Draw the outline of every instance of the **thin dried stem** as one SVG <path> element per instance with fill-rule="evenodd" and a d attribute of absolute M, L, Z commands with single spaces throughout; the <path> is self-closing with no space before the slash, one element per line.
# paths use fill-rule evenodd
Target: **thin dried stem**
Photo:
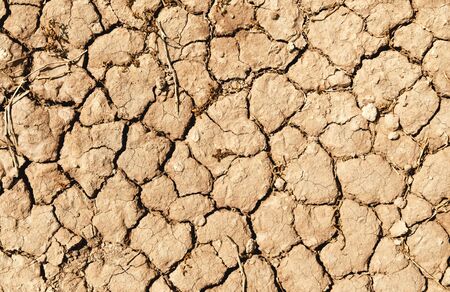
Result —
<path fill-rule="evenodd" d="M 55 77 L 48 77 L 40 78 L 39 75 L 40 72 L 50 67 L 55 65 L 68 66 L 79 60 L 88 50 L 84 50 L 81 54 L 72 59 L 61 61 L 52 62 L 44 65 L 32 71 L 22 78 L 18 85 L 14 91 L 5 108 L 4 119 L 4 135 L 6 139 L 8 150 L 12 160 L 17 176 L 19 168 L 18 155 L 16 151 L 18 144 L 17 137 L 14 128 L 12 114 L 12 108 L 13 104 L 28 94 L 29 90 L 24 91 L 23 93 L 19 94 L 19 92 L 27 82 L 30 82 L 30 78 L 33 74 L 38 73 L 36 77 L 32 80 L 39 79 L 48 79 L 55 78 L 63 76 L 63 75 Z"/>
<path fill-rule="evenodd" d="M 169 52 L 168 47 L 167 40 L 167 36 L 162 27 L 159 21 L 157 24 L 159 32 L 158 34 L 162 40 L 163 41 L 166 58 L 168 65 L 169 68 L 172 74 L 172 76 L 174 83 L 174 89 L 176 98 L 177 108 L 177 114 L 179 115 L 180 100 L 179 91 L 179 87 L 178 78 L 175 70 L 172 63 Z"/>
<path fill-rule="evenodd" d="M 247 288 L 247 280 L 244 268 L 240 259 L 239 247 L 236 243 L 231 237 L 227 235 L 227 237 L 233 245 L 235 248 L 237 255 L 237 259 L 242 280 L 241 286 L 242 284 L 242 292 L 246 292 Z"/>

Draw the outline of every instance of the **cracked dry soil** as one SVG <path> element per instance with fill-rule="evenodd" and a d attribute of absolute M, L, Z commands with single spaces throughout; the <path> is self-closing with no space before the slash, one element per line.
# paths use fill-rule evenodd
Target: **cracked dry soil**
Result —
<path fill-rule="evenodd" d="M 450 145 L 450 1 L 444 0 L 10 0 L 0 1 L 0 291 L 217 291 L 396 291 L 450 291 Z"/>

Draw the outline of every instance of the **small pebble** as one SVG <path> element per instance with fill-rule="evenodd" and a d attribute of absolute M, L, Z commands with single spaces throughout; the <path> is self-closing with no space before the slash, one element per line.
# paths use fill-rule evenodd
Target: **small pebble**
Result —
<path fill-rule="evenodd" d="M 393 224 L 389 230 L 391 236 L 394 237 L 399 237 L 407 233 L 409 229 L 408 228 L 405 222 L 400 220 Z"/>
<path fill-rule="evenodd" d="M 251 254 L 255 251 L 256 247 L 256 243 L 253 239 L 249 239 L 247 243 L 246 244 L 246 253 Z"/>
<path fill-rule="evenodd" d="M 402 244 L 403 240 L 402 238 L 396 238 L 392 241 L 394 241 L 394 244 L 398 246 Z"/>
<path fill-rule="evenodd" d="M 396 140 L 400 137 L 399 136 L 398 132 L 390 132 L 388 135 L 388 139 L 391 140 Z"/>
<path fill-rule="evenodd" d="M 197 226 L 201 226 L 205 225 L 206 221 L 206 218 L 203 216 L 199 216 L 194 219 L 194 224 Z"/>
<path fill-rule="evenodd" d="M 403 197 L 399 197 L 394 200 L 394 205 L 401 209 L 402 209 L 406 206 L 407 202 L 406 201 Z"/>
<path fill-rule="evenodd" d="M 178 172 L 182 172 L 184 170 L 184 166 L 183 163 L 179 162 L 176 162 L 173 166 L 174 171 Z"/>
<path fill-rule="evenodd" d="M 293 42 L 289 42 L 287 45 L 287 48 L 289 52 L 293 52 L 296 48 L 294 43 Z"/>
<path fill-rule="evenodd" d="M 284 189 L 285 185 L 285 181 L 282 178 L 278 177 L 275 181 L 274 185 L 276 189 L 280 191 Z"/>
<path fill-rule="evenodd" d="M 377 117 L 378 112 L 377 109 L 374 104 L 371 103 L 366 105 L 362 108 L 362 116 L 367 120 L 371 122 L 375 121 Z"/>
<path fill-rule="evenodd" d="M 273 12 L 271 16 L 272 20 L 278 20 L 280 16 L 278 13 L 274 12 Z"/>
<path fill-rule="evenodd" d="M 399 127 L 399 117 L 391 113 L 390 113 L 386 115 L 385 116 L 385 123 L 388 129 L 392 131 L 396 131 Z"/>
<path fill-rule="evenodd" d="M 194 142 L 198 142 L 200 140 L 200 136 L 198 131 L 194 129 L 192 132 L 191 137 L 192 141 Z"/>

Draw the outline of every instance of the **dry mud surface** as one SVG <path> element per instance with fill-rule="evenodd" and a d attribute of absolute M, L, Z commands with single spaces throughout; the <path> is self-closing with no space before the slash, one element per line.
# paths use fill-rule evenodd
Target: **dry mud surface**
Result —
<path fill-rule="evenodd" d="M 446 0 L 0 0 L 0 291 L 296 291 L 448 291 L 450 287 L 450 203 L 450 2 Z"/>

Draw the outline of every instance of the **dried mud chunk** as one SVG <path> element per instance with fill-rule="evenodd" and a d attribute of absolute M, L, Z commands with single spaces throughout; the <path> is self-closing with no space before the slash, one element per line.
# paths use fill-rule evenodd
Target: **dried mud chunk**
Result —
<path fill-rule="evenodd" d="M 222 262 L 211 245 L 201 245 L 193 250 L 190 257 L 186 258 L 169 276 L 173 284 L 181 291 L 198 291 L 207 286 L 218 283 L 222 278 L 226 270 L 226 266 Z"/>
<path fill-rule="evenodd" d="M 162 29 L 169 39 L 179 45 L 184 46 L 195 41 L 205 41 L 209 36 L 209 27 L 208 22 L 203 16 L 190 14 L 180 7 L 170 7 L 168 8 L 164 8 L 159 12 L 157 20 L 160 24 Z"/>
<path fill-rule="evenodd" d="M 205 214 L 211 212 L 214 208 L 212 203 L 208 197 L 198 194 L 188 196 L 179 198 L 171 204 L 169 209 L 168 216 L 171 220 L 175 220 L 180 222 L 189 221 L 194 224 L 203 220 Z M 195 208 L 192 207 L 195 206 Z"/>
<path fill-rule="evenodd" d="M 144 255 L 128 248 L 123 250 L 119 247 L 110 250 L 112 251 L 107 250 L 102 259 L 97 259 L 89 263 L 85 271 L 87 284 L 96 291 L 107 291 L 116 292 L 129 290 L 136 291 L 145 291 L 149 283 L 156 275 L 155 271 L 150 268 Z"/>
<path fill-rule="evenodd" d="M 426 219 L 432 216 L 432 206 L 425 200 L 413 194 L 409 194 L 406 198 L 407 202 L 406 206 L 401 210 L 402 218 L 408 226 L 410 226 L 418 222 Z"/>
<path fill-rule="evenodd" d="M 423 60 L 423 69 L 429 74 L 432 79 L 434 85 L 437 92 L 442 94 L 445 96 L 450 96 L 450 72 L 449 68 L 450 64 L 450 42 L 446 41 L 441 41 L 439 40 L 434 42 L 433 47 L 428 51 Z M 449 9 L 450 11 L 450 5 L 448 5 Z"/>
<path fill-rule="evenodd" d="M 416 231 L 407 239 L 407 243 L 411 257 L 431 275 L 436 278 L 440 279 L 444 273 L 447 266 L 447 260 L 450 255 L 450 245 L 448 241 L 448 236 L 444 229 L 437 223 L 432 221 L 429 221 L 422 224 L 420 224 Z"/>
<path fill-rule="evenodd" d="M 306 102 L 301 111 L 294 115 L 290 120 L 291 123 L 299 127 L 308 134 L 312 136 L 318 136 L 329 123 L 344 124 L 360 114 L 360 111 L 356 104 L 355 99 L 349 92 L 330 92 L 321 94 L 315 93 L 311 93 L 307 95 Z"/>
<path fill-rule="evenodd" d="M 86 239 L 92 238 L 96 232 L 92 224 L 92 219 L 94 215 L 94 203 L 80 190 L 76 187 L 71 187 L 57 197 L 54 202 L 56 216 L 63 226 L 78 235 Z"/>
<path fill-rule="evenodd" d="M 298 200 L 313 204 L 321 204 L 334 202 L 337 196 L 337 188 L 333 173 L 332 161 L 328 154 L 317 144 L 313 143 L 308 145 L 304 153 L 297 159 L 295 159 L 288 163 L 283 173 L 283 177 L 287 183 L 287 190 L 292 191 L 294 195 Z"/>
<path fill-rule="evenodd" d="M 274 131 L 288 118 L 300 108 L 304 104 L 303 93 L 294 87 L 285 76 L 272 73 L 267 73 L 255 80 L 249 95 L 250 110 L 250 114 L 258 120 L 262 125 L 267 133 L 270 133 Z"/>
<path fill-rule="evenodd" d="M 117 108 L 119 117 L 125 119 L 132 119 L 141 116 L 149 103 L 154 101 L 155 97 L 153 93 L 153 89 L 156 85 L 157 80 L 162 76 L 162 71 L 159 67 L 155 59 L 149 55 L 144 55 L 138 58 L 139 65 L 135 66 L 134 64 L 127 68 L 113 66 L 106 74 L 105 84 L 110 94 L 112 101 Z"/>
<path fill-rule="evenodd" d="M 34 201 L 38 204 L 50 204 L 57 194 L 64 189 L 70 184 L 70 180 L 66 177 L 58 167 L 59 166 L 55 163 L 42 164 L 38 163 L 33 163 L 27 167 L 25 171 L 31 187 L 33 191 Z"/>
<path fill-rule="evenodd" d="M 256 18 L 258 22 L 274 39 L 288 41 L 295 37 L 297 37 L 301 34 L 303 22 L 304 21 L 303 16 L 296 2 L 292 0 L 284 1 L 270 0 L 268 1 L 264 1 L 263 5 L 257 9 Z"/>
<path fill-rule="evenodd" d="M 176 72 L 180 86 L 186 90 L 188 94 L 192 97 L 196 106 L 199 107 L 203 106 L 211 97 L 213 92 L 215 91 L 218 85 L 210 76 L 205 64 L 201 62 L 187 60 L 183 60 L 175 63 L 174 68 Z"/>
<path fill-rule="evenodd" d="M 153 282 L 148 291 L 151 292 L 171 292 L 172 290 L 166 283 L 163 277 L 159 277 L 155 282 Z"/>
<path fill-rule="evenodd" d="M 428 146 L 431 151 L 435 151 L 439 148 L 445 145 L 448 145 L 450 140 L 450 115 L 448 114 L 450 111 L 450 99 L 442 99 L 439 110 L 431 120 L 421 131 L 417 137 L 423 142 L 428 143 Z"/>
<path fill-rule="evenodd" d="M 335 124 L 330 124 L 320 136 L 320 141 L 325 148 L 335 157 L 351 157 L 368 153 L 372 149 L 372 144 L 371 140 L 372 136 L 368 128 L 367 121 L 360 116 L 358 116 L 343 125 Z"/>
<path fill-rule="evenodd" d="M 320 252 L 320 258 L 328 272 L 334 277 L 340 277 L 352 272 L 354 273 L 363 271 L 367 269 L 369 259 L 377 242 L 378 238 L 379 227 L 375 213 L 370 208 L 359 205 L 355 202 L 345 199 L 340 208 L 340 216 L 342 235 L 338 236 L 337 240 L 326 245 Z"/>
<path fill-rule="evenodd" d="M 338 280 L 334 280 L 334 283 L 332 287 L 331 292 L 370 292 L 371 282 L 369 276 L 365 275 L 350 275 L 352 276 L 342 279 Z"/>
<path fill-rule="evenodd" d="M 421 195 L 431 203 L 435 204 L 439 203 L 443 199 L 450 199 L 450 180 L 448 179 L 450 176 L 450 168 L 448 167 L 450 160 L 450 149 L 448 147 L 436 153 L 428 155 L 425 159 L 421 168 L 414 176 L 414 181 L 411 188 L 412 192 Z"/>
<path fill-rule="evenodd" d="M 273 292 L 277 291 L 275 284 L 275 278 L 272 270 L 269 264 L 261 258 L 257 256 L 254 256 L 249 259 L 243 264 L 243 268 L 245 272 L 246 276 L 246 285 L 247 291 L 262 291 Z M 229 275 L 223 284 L 207 290 L 205 291 L 215 292 L 219 292 L 238 291 L 242 289 L 242 276 L 239 270 L 235 270 Z"/>
<path fill-rule="evenodd" d="M 119 172 L 107 181 L 105 185 L 99 193 L 95 201 L 96 213 L 92 221 L 94 226 L 98 229 L 104 240 L 111 242 L 123 242 L 127 233 L 127 230 L 136 224 L 142 213 L 138 206 L 136 199 L 136 195 L 138 194 L 138 188 L 126 179 L 122 172 Z"/>
<path fill-rule="evenodd" d="M 380 241 L 377 246 L 371 259 L 369 269 L 370 273 L 375 274 L 392 274 L 401 270 L 407 267 L 410 262 L 402 252 L 400 247 L 396 245 L 392 239 L 384 237 Z"/>
<path fill-rule="evenodd" d="M 37 257 L 43 254 L 50 245 L 50 240 L 60 226 L 53 214 L 53 206 L 34 206 L 29 214 L 27 218 L 18 221 L 11 217 L 6 217 L 0 218 L 2 228 L 0 231 L 0 239 L 3 249 L 11 251 L 15 250 L 22 251 Z"/>
<path fill-rule="evenodd" d="M 117 165 L 126 173 L 128 177 L 140 183 L 142 183 L 151 179 L 159 173 L 159 168 L 166 158 L 166 156 L 170 149 L 170 141 L 166 138 L 157 135 L 153 132 L 147 132 L 142 125 L 139 123 L 130 126 L 125 151 L 120 156 L 118 160 Z"/>
<path fill-rule="evenodd" d="M 283 70 L 296 56 L 296 52 L 290 52 L 286 44 L 281 42 L 271 41 L 264 33 L 249 31 L 239 31 L 235 37 L 239 44 L 240 53 L 239 55 L 239 59 L 251 67 L 252 71 L 257 71 L 270 68 Z"/>
<path fill-rule="evenodd" d="M 143 251 L 157 268 L 163 271 L 167 271 L 172 265 L 183 258 L 186 253 L 192 246 L 191 230 L 190 226 L 186 223 L 169 224 L 162 215 L 155 212 L 151 212 L 142 218 L 136 228 L 131 231 L 130 240 L 130 247 L 134 249 L 138 249 Z"/>
<path fill-rule="evenodd" d="M 225 206 L 237 208 L 243 212 L 248 212 L 252 210 L 258 201 L 265 196 L 270 186 L 272 177 L 272 166 L 266 152 L 262 152 L 254 157 L 242 158 L 238 158 L 232 162 L 230 167 L 225 175 L 220 177 L 215 181 L 213 190 L 211 194 L 218 206 Z"/>
<path fill-rule="evenodd" d="M 276 256 L 287 250 L 293 245 L 299 241 L 293 225 L 294 221 L 293 211 L 296 204 L 295 200 L 287 193 L 275 192 L 270 195 L 269 198 L 263 201 L 257 210 L 252 216 L 253 228 L 256 235 L 256 240 L 262 252 L 271 257 Z"/>
<path fill-rule="evenodd" d="M 103 123 L 113 122 L 117 111 L 117 109 L 114 104 L 110 104 L 104 92 L 97 88 L 89 95 L 82 108 L 80 114 L 80 122 L 85 126 L 90 126 Z"/>
<path fill-rule="evenodd" d="M 35 79 L 30 86 L 31 91 L 41 100 L 59 103 L 74 103 L 77 105 L 81 104 L 89 91 L 95 86 L 95 82 L 89 76 L 84 69 L 77 66 L 66 65 L 66 60 L 55 57 L 46 52 L 38 52 L 33 55 L 33 65 L 31 71 L 34 72 L 44 66 L 48 66 L 45 70 L 32 74 L 30 78 Z"/>
<path fill-rule="evenodd" d="M 32 205 L 31 198 L 28 190 L 22 180 L 20 180 L 10 189 L 4 191 L 0 197 L 0 220 L 8 220 L 12 219 L 17 221 L 25 219 L 29 215 Z"/>
<path fill-rule="evenodd" d="M 354 81 L 354 85 L 353 90 L 358 97 L 358 104 L 363 105 L 373 102 L 378 109 L 385 109 L 392 103 L 402 90 L 412 85 L 421 76 L 421 70 L 418 65 L 409 63 L 406 57 L 395 51 L 384 51 L 376 58 L 363 61 L 361 69 L 357 71 Z"/>
<path fill-rule="evenodd" d="M 389 231 L 393 224 L 401 219 L 400 213 L 399 212 L 397 206 L 396 206 L 392 204 L 380 204 L 374 207 L 374 209 L 378 218 L 381 222 L 382 232 L 386 235 L 390 233 Z"/>
<path fill-rule="evenodd" d="M 209 66 L 211 70 L 213 75 L 217 78 L 221 80 L 226 80 L 234 78 L 240 78 L 242 79 L 246 77 L 247 73 L 251 69 L 249 65 L 245 63 L 240 60 L 240 55 L 239 44 L 235 38 L 229 37 L 223 37 L 219 38 L 213 38 L 211 41 L 211 47 L 210 45 L 211 55 L 209 61 Z"/>
<path fill-rule="evenodd" d="M 43 292 L 48 290 L 43 279 L 41 276 L 40 264 L 36 260 L 17 254 L 13 254 L 10 256 L 0 250 L 0 269 L 3 273 L 0 273 L 0 290 L 5 291 L 32 291 Z"/>
<path fill-rule="evenodd" d="M 377 132 L 374 143 L 374 150 L 378 153 L 384 154 L 387 160 L 392 163 L 403 169 L 406 167 L 417 167 L 417 162 L 418 162 L 421 150 L 419 144 L 414 141 L 410 136 L 406 135 L 401 131 L 391 131 L 388 126 L 388 119 L 384 117 L 379 120 L 379 124 L 375 127 Z M 391 136 L 393 132 L 396 136 Z M 391 138 L 395 137 L 395 139 Z"/>
<path fill-rule="evenodd" d="M 290 67 L 287 76 L 296 83 L 304 90 L 324 90 L 336 87 L 344 87 L 350 85 L 350 77 L 343 71 L 338 69 L 329 62 L 324 56 L 320 55 L 317 51 L 308 50 L 302 54 L 302 55 L 296 63 Z"/>
<path fill-rule="evenodd" d="M 240 255 L 245 252 L 247 243 L 251 240 L 251 235 L 247 225 L 246 218 L 233 211 L 223 210 L 219 210 L 208 216 L 204 225 L 197 228 L 197 239 L 199 243 L 211 243 L 224 264 L 228 267 L 235 266 L 237 265 L 237 252 L 234 244 L 235 242 L 238 247 Z"/>
<path fill-rule="evenodd" d="M 294 211 L 295 220 L 294 227 L 301 239 L 303 244 L 310 248 L 315 248 L 328 240 L 336 233 L 335 220 L 334 216 L 335 214 L 335 208 L 331 206 L 311 206 L 298 204 Z"/>
<path fill-rule="evenodd" d="M 309 13 L 317 13 L 323 10 L 324 10 L 340 5 L 345 1 L 343 0 L 303 0 L 305 1 L 301 1 L 300 5 L 303 9 Z"/>
<path fill-rule="evenodd" d="M 14 179 L 18 177 L 19 176 L 18 169 L 14 166 L 13 161 L 11 155 L 9 151 L 5 149 L 0 149 L 0 186 L 3 185 L 0 188 L 0 193 L 2 189 L 2 187 L 8 189 L 14 183 Z M 18 159 L 18 164 L 19 169 L 23 166 L 25 162 L 24 158 L 23 158 L 19 156 Z M 0 131 L 2 130 L 1 128 Z"/>
<path fill-rule="evenodd" d="M 161 211 L 167 215 L 169 210 L 170 205 L 177 199 L 177 195 L 173 181 L 166 176 L 162 175 L 164 176 L 157 177 L 153 179 L 149 182 L 143 185 L 142 184 L 141 200 L 144 206 L 148 208 L 148 209 Z"/>
<path fill-rule="evenodd" d="M 109 0 L 93 0 L 92 2 L 98 10 L 99 15 L 101 16 L 100 20 L 105 30 L 110 30 L 111 26 L 115 24 L 119 21 L 117 16 L 111 6 L 111 1 Z"/>
<path fill-rule="evenodd" d="M 145 36 L 143 33 L 125 29 L 126 28 L 116 28 L 109 33 L 98 37 L 89 47 L 88 53 L 89 59 L 88 64 L 88 68 L 95 78 L 101 79 L 106 70 L 106 64 L 121 66 L 131 63 L 134 55 L 140 52 L 144 49 L 145 40 Z"/>
<path fill-rule="evenodd" d="M 272 270 L 269 264 L 259 257 L 255 256 L 249 259 L 244 263 L 243 268 L 245 272 L 246 277 L 247 291 L 262 291 L 273 292 L 277 291 L 275 284 L 275 278 Z M 242 276 L 239 270 L 235 270 L 229 275 L 223 284 L 207 290 L 205 291 L 218 292 L 238 291 L 242 289 Z"/>
<path fill-rule="evenodd" d="M 270 139 L 270 144 L 271 154 L 272 158 L 277 165 L 282 165 L 294 159 L 299 157 L 307 147 L 307 140 L 303 133 L 297 129 L 290 126 L 286 126 L 280 131 L 275 133 Z"/>
<path fill-rule="evenodd" d="M 382 45 L 385 41 L 381 38 L 376 38 L 364 31 L 364 20 L 347 8 L 341 7 L 323 20 L 312 21 L 309 25 L 308 38 L 312 46 L 318 48 L 324 52 L 337 67 L 351 72 L 358 63 L 363 55 L 370 54 Z"/>
<path fill-rule="evenodd" d="M 213 4 L 208 15 L 211 21 L 215 28 L 215 32 L 219 35 L 224 35 L 232 33 L 240 28 L 246 28 L 251 26 L 255 22 L 254 17 L 254 7 L 245 0 L 231 0 L 229 1 L 218 1 Z"/>
<path fill-rule="evenodd" d="M 204 13 L 208 11 L 211 5 L 211 0 L 200 1 L 194 0 L 181 0 L 181 1 L 185 6 L 188 11 L 192 13 Z"/>
<path fill-rule="evenodd" d="M 180 97 L 179 105 L 177 105 L 176 97 L 169 98 L 157 97 L 156 102 L 151 105 L 143 119 L 143 124 L 150 128 L 164 132 L 171 140 L 182 138 L 186 128 L 191 119 L 192 115 L 193 104 L 191 98 L 185 94 L 181 94 Z"/>
<path fill-rule="evenodd" d="M 449 234 L 450 236 L 450 212 L 444 212 L 442 213 L 438 213 L 436 216 L 436 222 L 437 222 L 446 230 L 447 234 Z"/>
<path fill-rule="evenodd" d="M 53 106 L 49 107 L 39 106 L 26 97 L 16 101 L 12 107 L 14 126 L 17 137 L 18 145 L 17 149 L 19 153 L 25 156 L 32 161 L 37 162 L 43 162 L 56 159 L 61 136 L 69 127 L 69 125 L 74 116 L 74 112 L 72 109 L 58 106 Z"/>
<path fill-rule="evenodd" d="M 208 114 L 202 114 L 188 133 L 186 140 L 190 147 L 191 153 L 200 163 L 208 168 L 214 177 L 223 174 L 228 168 L 230 164 L 237 155 L 248 156 L 254 155 L 261 151 L 265 146 L 265 138 L 253 121 L 249 120 L 247 116 L 246 93 L 243 92 L 222 97 L 208 108 Z"/>
<path fill-rule="evenodd" d="M 141 5 L 143 1 L 136 1 L 130 2 L 122 0 L 111 0 L 109 3 L 114 14 L 120 22 L 135 28 L 143 30 L 145 25 L 144 15 L 141 14 L 143 8 Z M 154 1 L 151 0 L 146 3 L 151 5 Z M 136 7 L 139 9 L 131 9 Z"/>
<path fill-rule="evenodd" d="M 372 276 L 373 282 L 372 286 L 373 286 L 374 291 L 378 292 L 399 291 L 412 291 L 419 292 L 424 290 L 425 286 L 425 280 L 419 270 L 411 263 L 407 267 L 397 272 L 390 274 L 377 274 Z"/>
<path fill-rule="evenodd" d="M 393 45 L 400 48 L 404 50 L 413 58 L 417 60 L 421 60 L 425 52 L 429 47 L 433 39 L 433 35 L 418 24 L 412 22 L 411 24 L 398 28 L 395 32 L 393 40 Z"/>
<path fill-rule="evenodd" d="M 366 1 L 348 0 L 344 2 L 348 7 L 365 18 L 367 25 L 367 31 L 376 36 L 388 35 L 390 29 L 406 21 L 413 16 L 413 10 L 408 0 L 386 0 L 380 1 L 374 0 Z"/>
<path fill-rule="evenodd" d="M 380 203 L 387 203 L 391 202 L 397 197 L 401 195 L 405 187 L 404 176 L 397 173 L 390 166 L 380 155 L 370 154 L 364 158 L 357 158 L 338 162 L 336 166 L 336 173 L 342 186 L 345 197 L 359 201 L 365 204 Z"/>
<path fill-rule="evenodd" d="M 65 140 L 61 152 L 59 163 L 68 174 L 77 180 L 88 196 L 92 196 L 101 186 L 107 177 L 112 174 L 114 167 L 114 161 L 116 152 L 122 147 L 122 135 L 124 127 L 124 123 L 120 122 L 114 122 L 91 126 L 90 128 L 82 127 L 78 122 L 74 127 L 70 133 L 66 134 Z M 95 172 L 91 171 L 95 169 Z"/>
<path fill-rule="evenodd" d="M 427 283 L 427 291 L 432 292 L 446 292 L 449 290 L 445 288 L 440 284 L 439 284 L 433 280 L 428 280 Z"/>
<path fill-rule="evenodd" d="M 20 40 L 25 41 L 33 34 L 37 27 L 40 9 L 36 7 L 25 5 L 9 5 L 10 14 L 4 23 L 3 27 L 10 32 L 11 36 L 15 38 Z"/>
<path fill-rule="evenodd" d="M 414 8 L 418 9 L 415 21 L 420 25 L 424 26 L 426 29 L 431 31 L 435 37 L 450 40 L 450 24 L 448 20 L 448 16 L 450 11 L 450 7 L 449 3 L 445 0 L 436 0 L 432 1 L 422 0 L 413 0 L 412 3 Z"/>
<path fill-rule="evenodd" d="M 165 166 L 165 170 L 170 178 L 174 181 L 179 194 L 182 196 L 195 193 L 201 193 L 205 194 L 210 192 L 212 188 L 212 183 L 213 183 L 211 175 L 207 168 L 202 165 L 190 156 L 189 146 L 181 142 L 175 144 L 175 149 L 170 159 Z"/>
<path fill-rule="evenodd" d="M 90 2 L 83 0 L 58 0 L 50 2 L 46 2 L 42 12 L 41 22 L 41 26 L 50 33 L 51 32 L 58 34 L 56 37 L 62 36 L 63 42 L 67 42 L 72 46 L 76 48 L 83 48 L 94 35 L 103 31 L 98 14 L 96 13 L 96 9 Z"/>
<path fill-rule="evenodd" d="M 283 288 L 287 291 L 324 291 L 331 284 L 330 279 L 322 267 L 317 261 L 315 254 L 302 245 L 297 245 L 281 260 L 280 264 L 277 268 L 279 281 Z"/>
<path fill-rule="evenodd" d="M 17 77 L 21 76 L 25 67 L 26 62 L 23 61 L 27 59 L 26 58 L 25 53 L 21 45 L 15 42 L 11 39 L 5 34 L 0 34 L 0 70 L 9 75 L 13 77 Z"/>
<path fill-rule="evenodd" d="M 81 237 L 73 233 L 67 229 L 63 227 L 60 227 L 54 236 L 54 240 L 58 242 L 60 245 L 64 247 L 66 251 L 70 251 L 72 249 L 82 241 Z"/>
<path fill-rule="evenodd" d="M 405 92 L 400 96 L 393 112 L 399 117 L 402 128 L 405 133 L 414 135 L 424 126 L 429 122 L 438 108 L 439 104 L 439 98 L 432 88 L 430 87 L 429 82 L 425 79 L 421 79 L 409 90 Z"/>

